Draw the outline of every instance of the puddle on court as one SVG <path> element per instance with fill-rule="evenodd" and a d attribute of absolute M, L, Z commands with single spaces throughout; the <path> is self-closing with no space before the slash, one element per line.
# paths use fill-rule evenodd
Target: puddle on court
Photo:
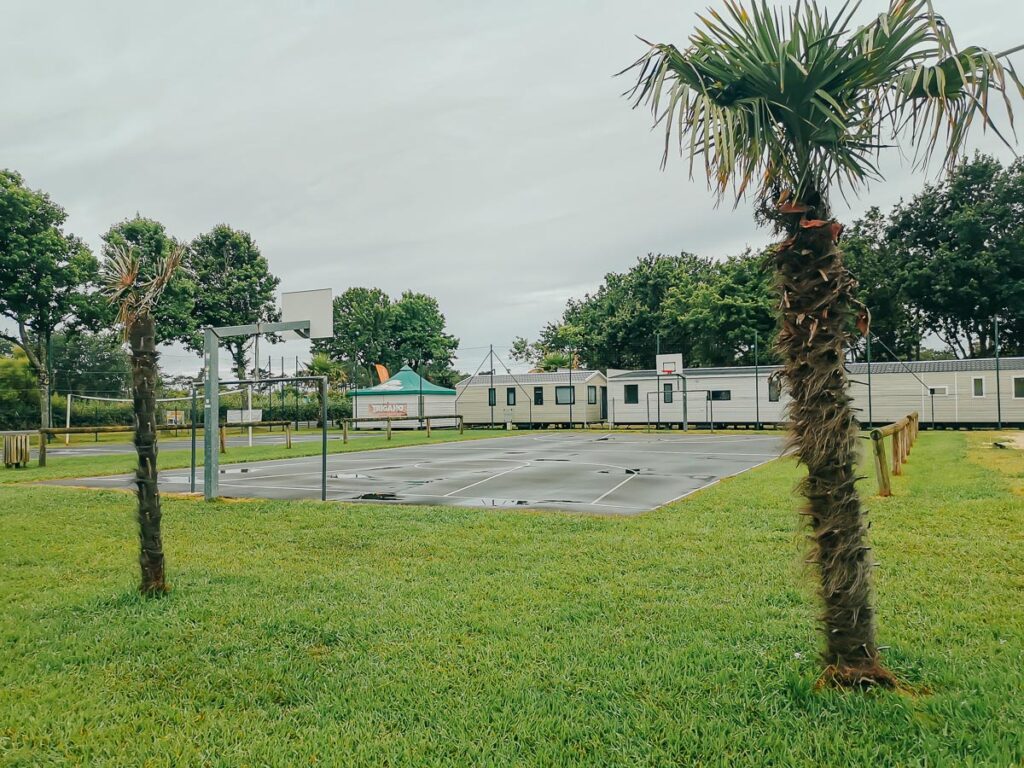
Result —
<path fill-rule="evenodd" d="M 391 501 L 397 501 L 401 499 L 397 494 L 389 492 L 372 492 L 353 497 L 357 500 Z"/>
<path fill-rule="evenodd" d="M 337 473 L 335 474 L 330 474 L 328 478 L 335 479 L 373 479 L 370 475 L 355 473 Z"/>
<path fill-rule="evenodd" d="M 249 473 L 250 469 L 246 467 L 244 468 L 223 468 L 219 470 L 219 474 L 223 475 L 228 474 L 240 474 Z"/>

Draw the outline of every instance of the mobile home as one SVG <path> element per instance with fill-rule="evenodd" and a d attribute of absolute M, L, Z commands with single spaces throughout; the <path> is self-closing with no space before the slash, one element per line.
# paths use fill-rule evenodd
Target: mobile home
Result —
<path fill-rule="evenodd" d="M 465 379 L 457 384 L 456 411 L 463 416 L 466 425 L 498 425 L 539 426 L 599 423 L 607 420 L 607 379 L 600 371 L 562 369 L 554 372 L 515 374 L 479 374 Z"/>

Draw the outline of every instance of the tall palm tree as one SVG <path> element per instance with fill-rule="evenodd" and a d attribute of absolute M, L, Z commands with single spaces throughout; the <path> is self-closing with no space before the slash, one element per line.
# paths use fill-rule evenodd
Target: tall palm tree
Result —
<path fill-rule="evenodd" d="M 639 73 L 630 95 L 635 106 L 648 105 L 665 131 L 665 164 L 673 133 L 692 168 L 698 157 L 719 200 L 732 193 L 737 201 L 752 190 L 760 216 L 785 237 L 770 256 L 776 275 L 781 325 L 778 345 L 790 394 L 791 443 L 808 471 L 799 488 L 805 497 L 812 562 L 819 572 L 825 640 L 823 681 L 841 686 L 894 685 L 895 679 L 880 661 L 872 602 L 872 560 L 864 514 L 855 486 L 856 426 L 842 361 L 857 328 L 867 334 L 870 315 L 855 297 L 856 279 L 845 269 L 838 243 L 842 228 L 832 217 L 829 198 L 834 191 L 857 191 L 881 176 L 875 163 L 886 142 L 904 136 L 915 146 L 917 163 L 925 163 L 935 150 L 944 148 L 944 166 L 951 169 L 961 155 L 970 126 L 978 120 L 998 133 L 989 114 L 989 96 L 1000 96 L 1011 119 L 1009 91 L 1024 91 L 1011 66 L 1000 61 L 1006 56 L 974 46 L 959 49 L 948 26 L 927 0 L 892 0 L 887 10 L 859 28 L 851 23 L 858 4 L 845 3 L 833 17 L 809 0 L 782 12 L 756 0 L 748 11 L 736 0 L 725 0 L 724 12 L 711 11 L 682 50 L 670 44 L 654 44 L 631 68 Z"/>
<path fill-rule="evenodd" d="M 156 393 L 158 377 L 155 324 L 153 310 L 161 294 L 173 277 L 181 262 L 184 249 L 178 248 L 144 271 L 134 247 L 129 246 L 114 246 L 103 266 L 105 292 L 111 304 L 118 305 L 117 323 L 121 325 L 131 350 L 133 404 L 135 420 L 134 442 L 138 460 L 136 473 L 141 573 L 140 591 L 148 596 L 167 592 L 161 532 L 161 511 L 157 472 Z"/>

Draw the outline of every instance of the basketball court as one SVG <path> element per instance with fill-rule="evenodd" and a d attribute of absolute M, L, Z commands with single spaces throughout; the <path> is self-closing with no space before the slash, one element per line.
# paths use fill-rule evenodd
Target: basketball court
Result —
<path fill-rule="evenodd" d="M 599 514 L 632 515 L 652 510 L 725 478 L 777 458 L 783 449 L 783 437 L 761 435 L 660 433 L 562 433 L 533 434 L 328 455 L 327 460 L 327 498 L 331 501 L 563 510 Z M 227 497 L 287 499 L 319 499 L 321 491 L 321 457 L 313 457 L 222 465 L 219 469 L 219 494 Z M 131 475 L 56 481 L 52 484 L 109 488 L 133 488 Z M 186 469 L 161 472 L 160 489 L 171 492 L 188 492 L 190 472 Z"/>

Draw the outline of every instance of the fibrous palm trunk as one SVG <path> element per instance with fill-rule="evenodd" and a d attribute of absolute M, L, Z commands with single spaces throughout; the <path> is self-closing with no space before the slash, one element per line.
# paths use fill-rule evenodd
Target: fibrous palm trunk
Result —
<path fill-rule="evenodd" d="M 810 561 L 819 571 L 825 641 L 823 682 L 846 686 L 893 685 L 894 679 L 881 663 L 875 637 L 875 614 L 871 603 L 873 559 L 867 541 L 867 525 L 855 484 L 858 428 L 852 411 L 843 356 L 853 336 L 856 282 L 845 268 L 837 242 L 841 227 L 821 208 L 790 204 L 781 208 L 780 220 L 789 237 L 775 249 L 774 257 L 782 318 L 778 344 L 791 397 L 788 411 L 791 427 L 791 443 L 808 474 L 800 485 L 810 529 Z"/>
<path fill-rule="evenodd" d="M 128 336 L 132 352 L 133 398 L 135 421 L 135 444 L 138 461 L 136 476 L 140 546 L 141 590 L 144 595 L 159 594 L 167 591 L 161 533 L 161 508 L 157 480 L 156 388 L 158 371 L 154 319 L 147 312 L 130 324 Z"/>

